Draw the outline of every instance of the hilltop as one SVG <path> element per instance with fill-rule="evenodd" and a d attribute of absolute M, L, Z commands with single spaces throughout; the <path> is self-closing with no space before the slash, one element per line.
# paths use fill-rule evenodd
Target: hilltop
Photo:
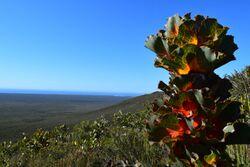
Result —
<path fill-rule="evenodd" d="M 103 116 L 107 118 L 110 118 L 115 112 L 122 111 L 123 113 L 134 112 L 140 111 L 145 109 L 147 105 L 153 101 L 153 100 L 158 98 L 162 96 L 164 94 L 161 92 L 154 92 L 154 93 L 142 95 L 143 96 L 139 96 L 125 100 L 117 104 L 112 105 L 104 108 L 93 111 L 86 113 L 83 114 L 84 121 L 85 120 L 90 120 L 95 119 L 101 116 Z"/>

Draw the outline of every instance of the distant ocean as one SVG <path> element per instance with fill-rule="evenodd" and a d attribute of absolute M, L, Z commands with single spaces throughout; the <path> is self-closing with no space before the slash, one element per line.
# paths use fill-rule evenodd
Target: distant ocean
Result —
<path fill-rule="evenodd" d="M 66 95 L 94 95 L 99 96 L 97 95 L 104 96 L 102 95 L 111 96 L 129 96 L 133 97 L 134 96 L 139 96 L 144 94 L 142 93 L 136 93 L 112 92 L 97 92 L 79 91 L 73 91 L 55 90 L 39 90 L 21 89 L 0 89 L 0 93 L 6 93 L 29 94 L 49 94 Z"/>

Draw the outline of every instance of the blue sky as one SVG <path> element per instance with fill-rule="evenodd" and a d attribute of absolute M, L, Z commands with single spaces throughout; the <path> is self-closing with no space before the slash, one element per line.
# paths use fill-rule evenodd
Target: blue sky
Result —
<path fill-rule="evenodd" d="M 248 56 L 250 40 L 250 14 L 249 10 L 250 2 L 246 0 L 229 1 L 223 0 L 210 0 L 208 1 L 188 0 L 87 0 L 9 0 L 0 2 L 0 88 L 5 89 L 26 89 L 49 90 L 83 91 L 106 92 L 124 92 L 147 93 L 157 90 L 157 85 L 159 80 L 168 81 L 168 72 L 161 69 L 154 68 L 153 64 L 155 57 L 154 53 L 144 47 L 144 42 L 147 36 L 155 33 L 164 26 L 166 19 L 176 13 L 182 15 L 192 11 L 192 16 L 199 14 L 217 18 L 222 25 L 230 27 L 229 33 L 235 36 L 235 41 L 238 45 L 239 49 L 235 54 L 237 61 L 232 62 L 221 68 L 216 70 L 221 76 L 232 73 L 234 69 L 241 70 L 245 66 L 250 64 L 250 60 Z"/>

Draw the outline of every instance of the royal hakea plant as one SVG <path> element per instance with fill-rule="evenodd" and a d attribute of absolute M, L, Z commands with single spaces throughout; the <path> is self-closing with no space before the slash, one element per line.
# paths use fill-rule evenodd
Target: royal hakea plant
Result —
<path fill-rule="evenodd" d="M 234 41 L 233 36 L 227 35 L 228 27 L 225 27 L 218 23 L 216 19 L 198 15 L 192 19 L 189 13 L 183 17 L 176 15 L 169 18 L 165 26 L 165 30 L 161 30 L 155 35 L 148 36 L 145 46 L 157 54 L 155 66 L 163 68 L 170 72 L 170 80 L 168 85 L 160 80 L 159 87 L 164 93 L 163 98 L 155 101 L 152 106 L 152 114 L 147 123 L 148 132 L 150 141 L 168 145 L 170 149 L 170 156 L 188 166 L 232 166 L 233 164 L 226 152 L 226 145 L 235 144 L 250 144 L 250 129 L 248 125 L 237 121 L 244 117 L 240 111 L 241 102 L 229 100 L 230 95 L 229 90 L 233 87 L 228 79 L 220 77 L 214 73 L 214 70 L 235 59 L 234 52 L 238 48 Z"/>

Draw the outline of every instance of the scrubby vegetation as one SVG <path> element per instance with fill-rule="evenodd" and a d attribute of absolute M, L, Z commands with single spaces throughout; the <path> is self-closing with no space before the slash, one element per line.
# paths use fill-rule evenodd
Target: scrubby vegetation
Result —
<path fill-rule="evenodd" d="M 242 105 L 241 110 L 243 114 L 244 112 L 245 118 L 240 120 L 242 122 L 247 122 L 249 125 L 250 117 L 250 66 L 246 66 L 242 71 L 235 71 L 232 75 L 228 75 L 226 76 L 230 81 L 231 82 L 233 87 L 230 91 L 231 95 L 232 93 L 231 99 L 239 101 Z M 241 145 L 234 145 L 228 146 L 227 150 L 230 156 L 233 160 L 237 162 L 237 166 L 249 166 L 250 162 L 249 163 L 250 153 L 250 149 L 249 145 L 243 144 Z"/>
<path fill-rule="evenodd" d="M 230 97 L 234 100 L 237 100 L 241 102 L 242 104 L 242 109 L 246 117 L 245 121 L 248 121 L 250 117 L 250 66 L 246 66 L 242 71 L 235 71 L 232 75 L 228 75 L 227 77 L 230 81 L 232 83 L 233 89 L 232 88 L 230 92 L 232 95 L 232 97 Z"/>
<path fill-rule="evenodd" d="M 118 112 L 114 114 L 112 119 L 108 120 L 104 118 L 100 118 L 94 121 L 84 121 L 78 124 L 71 130 L 64 125 L 56 127 L 51 131 L 47 131 L 40 129 L 37 130 L 30 136 L 23 135 L 22 139 L 15 142 L 3 142 L 0 147 L 0 162 L 1 166 L 99 166 L 131 166 L 136 164 L 146 166 L 162 166 L 169 164 L 168 153 L 167 149 L 158 145 L 150 145 L 147 139 L 145 131 L 145 120 L 149 113 L 146 110 L 134 113 L 126 113 Z"/>

